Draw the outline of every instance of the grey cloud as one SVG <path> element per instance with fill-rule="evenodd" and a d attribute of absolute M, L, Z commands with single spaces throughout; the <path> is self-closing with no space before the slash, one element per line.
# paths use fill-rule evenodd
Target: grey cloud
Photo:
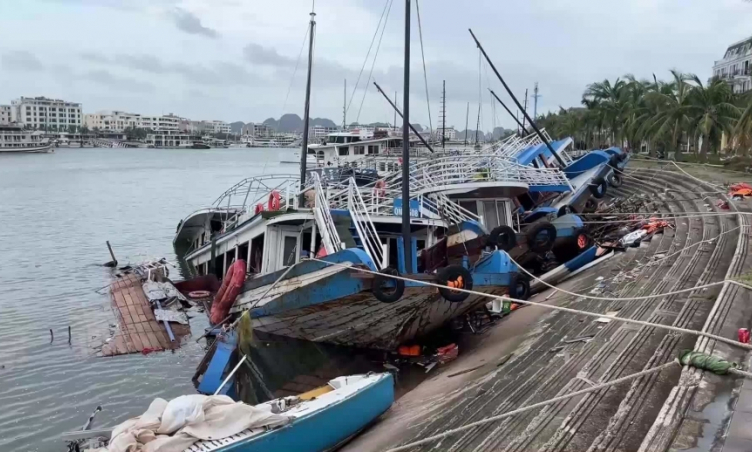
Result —
<path fill-rule="evenodd" d="M 192 34 L 200 35 L 211 38 L 217 38 L 218 34 L 216 30 L 204 26 L 199 18 L 193 14 L 180 8 L 175 8 L 171 14 L 171 17 L 178 29 L 187 33 Z"/>
<path fill-rule="evenodd" d="M 83 74 L 83 78 L 103 85 L 117 88 L 124 91 L 147 92 L 153 91 L 154 87 L 149 83 L 125 77 L 117 76 L 105 70 L 93 70 Z"/>
<path fill-rule="evenodd" d="M 273 48 L 268 48 L 254 43 L 250 43 L 244 47 L 243 52 L 244 57 L 251 63 L 276 67 L 294 67 L 296 63 L 296 59 L 281 55 Z"/>
<path fill-rule="evenodd" d="M 143 54 L 139 55 L 118 55 L 116 62 L 120 63 L 127 67 L 140 70 L 146 72 L 158 74 L 169 72 L 169 68 L 160 60 L 156 56 Z"/>
<path fill-rule="evenodd" d="M 32 53 L 25 51 L 10 51 L 12 52 L 5 53 L 0 60 L 4 69 L 8 70 L 24 72 L 32 72 L 44 70 L 44 65 Z"/>
<path fill-rule="evenodd" d="M 110 61 L 109 58 L 104 55 L 92 52 L 81 52 L 80 57 L 84 60 L 95 63 L 107 63 Z"/>

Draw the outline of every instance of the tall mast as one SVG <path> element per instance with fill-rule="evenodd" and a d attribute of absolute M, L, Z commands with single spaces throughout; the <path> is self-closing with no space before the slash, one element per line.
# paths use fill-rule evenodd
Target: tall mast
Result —
<path fill-rule="evenodd" d="M 344 81 L 344 87 L 343 94 L 344 92 L 343 103 L 343 123 L 342 127 L 343 131 L 347 129 L 346 122 L 346 116 L 347 110 L 346 106 L 347 102 L 347 94 L 346 96 L 347 88 L 347 83 L 345 78 Z"/>
<path fill-rule="evenodd" d="M 300 165 L 300 175 L 301 205 L 303 205 L 303 198 L 304 196 L 302 192 L 305 186 L 307 156 L 309 132 L 310 108 L 310 98 L 311 86 L 312 68 L 313 50 L 315 30 L 315 12 L 311 11 L 310 16 L 309 50 L 308 57 L 308 66 L 304 112 L 303 127 L 303 138 Z"/>
<path fill-rule="evenodd" d="M 539 94 L 538 83 L 539 82 L 535 82 L 534 87 L 534 93 L 532 97 L 533 97 L 534 101 L 534 112 L 533 119 L 537 121 L 537 111 L 538 99 L 542 96 Z"/>
<path fill-rule="evenodd" d="M 442 148 L 446 147 L 445 146 L 446 136 L 446 99 L 445 80 L 443 81 L 442 104 Z"/>
<path fill-rule="evenodd" d="M 527 112 L 528 96 L 528 89 L 525 90 L 525 95 L 523 109 L 526 113 Z M 525 127 L 525 118 L 523 115 L 522 124 L 522 128 L 524 131 Z"/>
<path fill-rule="evenodd" d="M 468 142 L 468 136 L 467 138 L 468 133 L 469 119 L 469 102 L 467 103 L 466 120 L 466 125 L 464 133 L 464 145 L 467 146 Z"/>
<path fill-rule="evenodd" d="M 395 96 L 394 98 L 395 110 L 393 114 L 393 127 L 396 132 L 396 123 L 397 111 L 396 109 L 398 106 L 397 91 L 395 91 Z"/>
<path fill-rule="evenodd" d="M 480 117 L 481 109 L 481 105 L 479 101 L 479 103 L 477 119 L 475 135 L 475 144 L 478 145 L 479 139 L 478 137 L 479 133 Z"/>
<path fill-rule="evenodd" d="M 409 113 L 409 93 L 410 71 L 410 32 L 411 0 L 405 0 L 405 23 L 404 66 L 403 97 L 403 128 L 402 132 L 403 138 L 402 169 L 402 231 L 404 250 L 404 259 L 405 271 L 409 274 L 412 270 L 412 248 L 410 215 L 410 188 L 409 183 L 410 177 L 409 150 L 410 146 L 409 139 L 410 128 Z"/>

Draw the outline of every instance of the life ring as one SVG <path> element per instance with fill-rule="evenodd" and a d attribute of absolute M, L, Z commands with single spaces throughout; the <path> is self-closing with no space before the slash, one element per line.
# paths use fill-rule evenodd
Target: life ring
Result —
<path fill-rule="evenodd" d="M 373 193 L 376 198 L 384 198 L 386 193 L 386 185 L 384 180 L 382 179 L 381 179 L 377 181 L 376 182 L 373 189 Z"/>
<path fill-rule="evenodd" d="M 264 208 L 263 204 L 261 203 L 257 203 L 254 209 L 254 214 L 258 214 L 262 212 Z"/>
<path fill-rule="evenodd" d="M 594 198 L 600 199 L 604 197 L 606 193 L 608 185 L 606 181 L 601 177 L 597 177 L 599 178 L 594 179 L 589 186 L 589 189 Z"/>
<path fill-rule="evenodd" d="M 468 298 L 470 294 L 466 292 L 462 292 L 450 289 L 452 288 L 472 290 L 473 286 L 472 274 L 465 268 L 459 265 L 451 265 L 441 269 L 437 273 L 436 280 L 438 284 L 445 286 L 449 286 L 449 288 L 445 287 L 439 288 L 439 292 L 443 298 L 452 303 L 462 302 Z"/>
<path fill-rule="evenodd" d="M 242 288 L 246 278 L 246 260 L 238 259 L 228 269 L 219 290 L 215 296 L 211 306 L 210 322 L 215 326 L 224 320 L 227 316 L 230 310 Z"/>
<path fill-rule="evenodd" d="M 268 210 L 271 211 L 275 211 L 279 210 L 280 206 L 280 194 L 278 191 L 274 190 L 269 194 L 268 205 Z"/>
<path fill-rule="evenodd" d="M 486 246 L 497 247 L 503 251 L 509 251 L 517 245 L 516 236 L 514 229 L 506 225 L 501 225 L 492 230 L 486 240 Z"/>
<path fill-rule="evenodd" d="M 197 291 L 192 291 L 188 293 L 188 297 L 193 299 L 206 298 L 210 296 L 211 295 L 209 291 L 203 290 L 195 290 Z"/>
<path fill-rule="evenodd" d="M 545 221 L 534 224 L 526 234 L 528 249 L 536 253 L 544 253 L 551 250 L 555 242 L 557 234 L 555 226 L 549 222 Z"/>
<path fill-rule="evenodd" d="M 405 283 L 403 279 L 389 278 L 388 275 L 399 276 L 399 272 L 393 268 L 387 267 L 374 277 L 372 288 L 372 293 L 376 299 L 384 303 L 393 303 L 399 300 L 404 293 L 405 287 Z M 387 285 L 392 281 L 393 285 Z"/>
<path fill-rule="evenodd" d="M 575 242 L 578 249 L 581 252 L 591 247 L 592 245 L 592 239 L 588 233 L 587 233 L 583 227 L 575 232 Z"/>

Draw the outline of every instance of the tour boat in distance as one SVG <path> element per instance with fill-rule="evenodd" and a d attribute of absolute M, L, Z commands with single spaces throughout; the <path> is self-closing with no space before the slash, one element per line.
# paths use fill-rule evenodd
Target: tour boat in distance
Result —
<path fill-rule="evenodd" d="M 0 154 L 11 153 L 49 153 L 54 151 L 53 144 L 51 141 L 43 137 L 43 132 L 39 131 L 26 130 L 20 125 L 11 124 L 9 125 L 0 125 Z"/>

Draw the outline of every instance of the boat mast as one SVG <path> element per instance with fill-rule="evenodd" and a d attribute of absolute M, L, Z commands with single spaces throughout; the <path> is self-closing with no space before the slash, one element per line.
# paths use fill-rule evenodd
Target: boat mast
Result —
<path fill-rule="evenodd" d="M 470 34 L 491 68 L 510 96 L 518 108 L 522 109 L 522 106 L 514 95 L 512 91 L 501 76 L 488 56 L 478 40 L 475 36 L 471 29 L 469 29 Z M 559 155 L 555 152 L 548 139 L 544 136 L 535 123 L 528 115 L 526 111 L 522 110 L 524 115 L 536 133 L 546 145 L 551 153 L 556 159 L 563 170 L 567 165 Z"/>
<path fill-rule="evenodd" d="M 343 103 L 343 123 L 342 127 L 343 131 L 347 129 L 346 124 L 346 116 L 347 110 L 346 106 L 347 102 L 347 98 L 346 94 L 347 90 L 347 86 L 346 79 L 344 79 L 344 87 L 343 94 L 344 92 Z"/>
<path fill-rule="evenodd" d="M 396 125 L 397 109 L 398 101 L 397 96 L 398 94 L 396 90 L 395 92 L 395 96 L 394 100 L 395 110 L 393 116 L 393 128 L 396 132 Z"/>
<path fill-rule="evenodd" d="M 442 148 L 445 148 L 446 134 L 446 99 L 445 80 L 443 81 L 442 104 Z"/>
<path fill-rule="evenodd" d="M 522 126 L 522 131 L 526 136 L 528 132 L 522 123 L 521 124 L 518 118 L 514 116 L 514 115 L 503 101 L 496 95 L 494 91 L 489 89 L 490 92 L 495 99 L 500 103 L 513 119 L 517 122 L 518 126 Z"/>
<path fill-rule="evenodd" d="M 402 230 L 404 253 L 404 266 L 406 273 L 412 272 L 412 248 L 410 214 L 410 188 L 409 184 L 410 178 L 409 152 L 410 148 L 409 136 L 410 132 L 409 109 L 410 56 L 410 30 L 411 0 L 405 0 L 405 31 L 404 62 L 403 103 L 403 128 L 402 132 L 403 138 L 402 173 Z"/>
<path fill-rule="evenodd" d="M 402 119 L 402 113 L 399 109 L 388 97 L 381 87 L 374 80 L 374 84 L 377 89 L 392 107 L 395 111 L 395 115 L 399 115 Z M 416 135 L 423 145 L 427 147 L 432 154 L 434 151 L 431 146 L 420 133 L 415 127 L 414 125 L 410 124 L 409 127 Z"/>
<path fill-rule="evenodd" d="M 464 145 L 467 146 L 468 142 L 468 136 L 467 138 L 468 133 L 469 119 L 469 102 L 467 103 L 466 120 L 466 125 L 464 133 Z"/>
<path fill-rule="evenodd" d="M 528 89 L 525 90 L 525 95 L 523 109 L 526 113 L 527 110 L 528 98 Z M 524 116 L 522 120 L 522 126 L 524 132 L 525 119 Z"/>
<path fill-rule="evenodd" d="M 538 82 L 535 82 L 534 87 L 534 93 L 532 97 L 533 97 L 534 101 L 534 112 L 533 119 L 537 121 L 537 110 L 538 100 L 541 96 L 539 93 Z"/>
<path fill-rule="evenodd" d="M 303 139 L 300 163 L 300 205 L 303 205 L 303 199 L 304 197 L 303 190 L 305 186 L 307 155 L 308 147 L 310 111 L 310 101 L 312 66 L 313 50 L 315 30 L 315 12 L 311 11 L 310 16 L 309 51 L 308 56 L 308 66 L 304 112 L 303 127 Z"/>

